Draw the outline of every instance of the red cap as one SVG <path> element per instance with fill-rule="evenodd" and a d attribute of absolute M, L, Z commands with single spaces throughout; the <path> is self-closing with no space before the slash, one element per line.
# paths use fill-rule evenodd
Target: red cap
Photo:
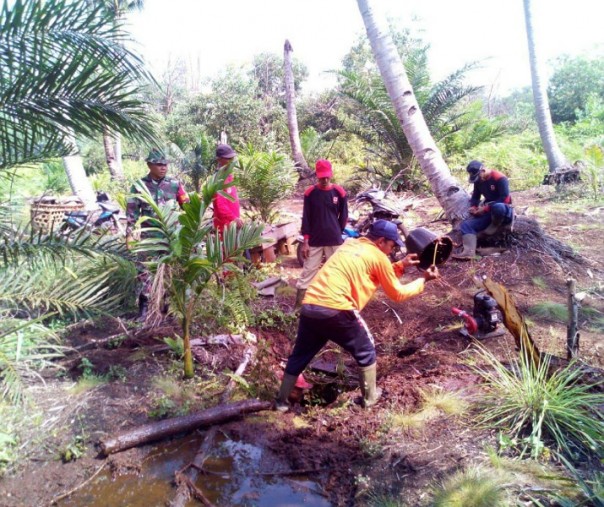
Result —
<path fill-rule="evenodd" d="M 316 174 L 317 178 L 333 177 L 332 167 L 330 162 L 327 160 L 321 159 L 316 162 Z"/>

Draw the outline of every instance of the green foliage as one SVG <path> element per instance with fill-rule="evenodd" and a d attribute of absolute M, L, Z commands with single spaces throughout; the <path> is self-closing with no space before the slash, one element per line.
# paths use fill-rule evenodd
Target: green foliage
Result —
<path fill-rule="evenodd" d="M 574 56 L 565 55 L 558 58 L 555 62 L 554 69 L 549 81 L 548 94 L 553 123 L 568 122 L 574 122 L 585 109 L 589 96 L 595 93 L 604 100 L 604 58 L 590 58 L 583 56 Z"/>
<path fill-rule="evenodd" d="M 153 259 L 146 263 L 156 276 L 163 276 L 177 315 L 181 318 L 183 335 L 185 375 L 188 379 L 194 375 L 190 343 L 190 328 L 196 305 L 212 277 L 225 269 L 235 272 L 238 268 L 232 263 L 245 260 L 242 256 L 244 251 L 259 244 L 263 226 L 256 224 L 247 224 L 238 229 L 234 221 L 222 231 L 222 238 L 214 229 L 211 217 L 205 215 L 217 192 L 229 199 L 231 197 L 223 190 L 232 184 L 224 184 L 230 173 L 230 167 L 216 172 L 208 178 L 200 193 L 190 193 L 190 202 L 183 205 L 183 213 L 179 214 L 167 205 L 158 206 L 144 185 L 138 185 L 138 197 L 146 201 L 153 210 L 154 217 L 141 217 L 152 225 L 144 231 L 149 234 L 136 244 L 135 251 L 148 255 Z"/>
<path fill-rule="evenodd" d="M 552 498 L 559 507 L 576 507 L 583 506 L 604 507 L 604 472 L 595 470 L 590 474 L 592 479 L 585 479 L 573 466 L 564 456 L 560 456 L 561 461 L 571 473 L 573 478 L 580 490 L 580 497 L 569 498 L 557 491 Z"/>
<path fill-rule="evenodd" d="M 557 450 L 567 455 L 584 454 L 595 454 L 601 457 L 604 449 L 604 416 L 594 408 L 604 403 L 604 394 L 594 392 L 595 385 L 583 382 L 581 368 L 575 363 L 570 363 L 567 367 L 553 371 L 548 358 L 543 358 L 538 366 L 529 364 L 525 354 L 520 354 L 521 359 L 513 361 L 510 370 L 485 349 L 480 348 L 478 356 L 486 365 L 473 367 L 487 383 L 487 391 L 477 405 L 479 412 L 478 421 L 485 426 L 502 429 L 509 445 L 521 448 L 521 455 L 528 451 L 535 459 L 544 452 L 546 445 L 553 444 Z"/>
<path fill-rule="evenodd" d="M 21 403 L 25 396 L 25 383 L 27 379 L 50 365 L 52 360 L 62 355 L 63 349 L 58 343 L 58 336 L 40 322 L 42 319 L 33 320 L 19 319 L 12 318 L 7 311 L 0 310 L 0 402 L 7 401 L 14 405 Z"/>
<path fill-rule="evenodd" d="M 448 162 L 454 175 L 461 181 L 467 181 L 467 174 L 465 168 L 469 160 L 476 159 L 483 161 L 486 165 L 502 172 L 507 175 L 510 180 L 511 191 L 528 189 L 541 184 L 544 175 L 547 171 L 547 162 L 538 133 L 534 131 L 526 131 L 521 134 L 509 135 L 500 138 L 496 141 L 483 143 L 461 156 L 457 155 L 448 158 Z"/>
<path fill-rule="evenodd" d="M 259 312 L 255 313 L 252 325 L 260 329 L 271 330 L 278 330 L 289 336 L 294 336 L 296 331 L 298 318 L 295 313 L 286 313 L 281 309 L 277 307 L 269 307 Z"/>
<path fill-rule="evenodd" d="M 173 400 L 165 396 L 163 396 L 155 400 L 155 407 L 148 412 L 149 419 L 162 419 L 170 417 L 176 417 L 186 415 L 190 412 L 190 401 L 186 400 L 181 404 L 179 404 Z"/>
<path fill-rule="evenodd" d="M 251 80 L 257 83 L 258 89 L 265 102 L 268 97 L 275 99 L 284 104 L 285 99 L 283 55 L 271 53 L 261 53 L 253 56 L 252 68 L 249 73 Z M 292 70 L 294 81 L 294 88 L 297 94 L 303 82 L 308 76 L 308 71 L 305 65 L 299 61 L 294 57 L 292 60 Z"/>
<path fill-rule="evenodd" d="M 538 303 L 529 307 L 529 312 L 534 315 L 546 319 L 564 322 L 568 319 L 568 310 L 566 305 L 549 301 Z"/>
<path fill-rule="evenodd" d="M 280 201 L 288 197 L 293 190 L 297 179 L 297 174 L 293 163 L 288 157 L 275 151 L 265 152 L 256 151 L 252 145 L 248 145 L 245 151 L 239 155 L 237 167 L 238 175 L 238 185 L 243 197 L 247 199 L 251 208 L 260 220 L 270 224 L 276 216 L 276 208 Z"/>
<path fill-rule="evenodd" d="M 76 435 L 60 452 L 60 456 L 61 460 L 65 463 L 76 460 L 80 458 L 85 454 L 86 448 L 85 440 L 83 435 Z"/>
<path fill-rule="evenodd" d="M 596 144 L 586 147 L 585 152 L 587 165 L 582 172 L 582 178 L 585 182 L 590 192 L 590 195 L 595 199 L 601 197 L 602 190 L 604 187 L 604 149 Z"/>
<path fill-rule="evenodd" d="M 414 188 L 424 179 L 411 169 L 413 165 L 413 155 L 381 77 L 374 64 L 369 64 L 368 42 L 361 40 L 345 59 L 344 70 L 338 73 L 340 93 L 345 97 L 346 112 L 345 129 L 360 137 L 364 141 L 368 152 L 364 170 L 369 166 L 386 182 L 396 175 L 400 178 L 397 182 L 397 187 Z M 467 135 L 465 142 L 469 143 L 471 138 L 484 139 L 498 131 L 494 128 L 490 130 L 476 124 L 476 117 L 468 116 L 464 102 L 479 90 L 475 87 L 462 84 L 466 75 L 475 65 L 469 64 L 454 72 L 438 83 L 432 83 L 429 77 L 427 59 L 428 46 L 420 40 L 412 37 L 408 31 L 400 31 L 390 28 L 425 120 L 435 140 L 440 143 L 455 133 L 475 124 L 474 136 Z"/>
<path fill-rule="evenodd" d="M 80 362 L 78 369 L 80 369 L 83 377 L 90 377 L 94 375 L 94 366 L 92 362 L 87 358 L 83 357 Z"/>
<path fill-rule="evenodd" d="M 431 504 L 434 507 L 495 507 L 508 505 L 504 490 L 500 479 L 487 471 L 476 468 L 470 468 L 470 469 L 459 471 L 444 480 L 437 486 L 433 490 L 433 498 Z"/>
<path fill-rule="evenodd" d="M 259 336 L 255 359 L 247 375 L 250 395 L 262 399 L 272 400 L 278 387 L 279 383 L 274 371 L 275 360 L 273 354 L 270 341 Z"/>
<path fill-rule="evenodd" d="M 0 14 L 0 73 L 3 77 L 0 88 L 0 169 L 68 154 L 73 151 L 73 136 L 77 133 L 91 138 L 106 127 L 144 142 L 156 140 L 156 135 L 143 104 L 137 97 L 143 81 L 152 82 L 139 57 L 124 45 L 127 35 L 101 4 L 71 2 L 67 0 L 30 1 L 4 2 Z"/>
<path fill-rule="evenodd" d="M 198 95 L 184 106 L 183 110 L 177 113 L 185 123 L 193 125 L 203 125 L 210 138 L 219 140 L 221 132 L 226 132 L 229 137 L 229 142 L 232 146 L 250 144 L 267 147 L 273 142 L 287 142 L 286 118 L 285 109 L 271 102 L 265 104 L 258 82 L 250 79 L 243 69 L 228 68 L 220 75 L 209 82 L 210 92 Z"/>
<path fill-rule="evenodd" d="M 180 359 L 184 356 L 184 346 L 182 338 L 179 336 L 174 337 L 176 338 L 164 337 L 162 341 L 168 345 L 172 353 L 175 356 Z"/>
<path fill-rule="evenodd" d="M 16 436 L 13 433 L 2 430 L 0 433 L 0 477 L 2 476 L 5 469 L 11 462 L 15 459 L 14 448 L 17 444 Z"/>

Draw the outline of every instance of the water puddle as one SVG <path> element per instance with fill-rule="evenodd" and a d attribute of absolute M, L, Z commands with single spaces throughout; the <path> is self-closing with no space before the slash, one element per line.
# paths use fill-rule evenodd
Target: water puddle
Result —
<path fill-rule="evenodd" d="M 221 434 L 203 468 L 209 473 L 199 475 L 196 485 L 212 503 L 218 506 L 240 506 L 285 507 L 308 506 L 327 507 L 331 505 L 327 499 L 320 494 L 320 486 L 313 478 L 284 475 L 269 475 L 273 471 L 287 470 L 287 465 L 278 466 L 280 460 L 268 451 L 256 445 L 231 439 Z M 157 445 L 144 461 L 140 474 L 125 474 L 112 479 L 109 471 L 105 470 L 90 484 L 59 504 L 60 506 L 115 507 L 145 507 L 166 505 L 175 495 L 175 488 L 171 485 L 175 471 L 190 463 L 202 442 L 202 436 L 196 435 Z M 192 499 L 187 505 L 192 507 L 200 505 Z"/>

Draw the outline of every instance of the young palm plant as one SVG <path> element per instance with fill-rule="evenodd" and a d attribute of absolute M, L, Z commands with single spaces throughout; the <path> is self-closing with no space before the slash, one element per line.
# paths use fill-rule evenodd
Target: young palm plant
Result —
<path fill-rule="evenodd" d="M 138 242 L 135 251 L 143 253 L 152 259 L 145 263 L 158 279 L 158 274 L 163 273 L 171 299 L 181 320 L 184 351 L 184 377 L 191 378 L 194 374 L 190 338 L 190 331 L 195 307 L 200 297 L 214 275 L 221 273 L 223 269 L 233 270 L 238 268 L 232 263 L 244 260 L 243 255 L 244 251 L 260 244 L 263 226 L 255 223 L 247 224 L 238 229 L 234 222 L 225 228 L 221 235 L 214 229 L 211 216 L 206 217 L 206 213 L 215 195 L 219 193 L 227 198 L 232 199 L 223 190 L 233 184 L 224 184 L 230 172 L 228 168 L 217 172 L 210 176 L 199 193 L 190 194 L 190 202 L 183 205 L 183 213 L 177 213 L 168 205 L 157 205 L 144 185 L 139 185 L 137 197 L 146 201 L 153 209 L 155 217 L 142 217 L 141 220 L 146 220 L 152 225 L 144 229 L 146 238 Z"/>

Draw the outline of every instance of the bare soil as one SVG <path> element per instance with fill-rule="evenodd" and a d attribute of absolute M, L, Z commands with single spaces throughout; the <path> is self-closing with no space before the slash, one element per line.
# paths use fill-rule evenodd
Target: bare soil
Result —
<path fill-rule="evenodd" d="M 604 264 L 604 208 L 588 207 L 577 210 L 567 203 L 557 204 L 547 189 L 514 193 L 517 211 L 538 219 L 546 234 L 574 247 L 580 256 L 561 265 L 543 250 L 519 244 L 498 255 L 469 262 L 450 261 L 441 267 L 442 280 L 429 283 L 423 294 L 402 304 L 391 302 L 380 292 L 362 313 L 375 337 L 378 351 L 378 384 L 383 390 L 383 398 L 373 410 L 363 410 L 353 402 L 358 393 L 354 366 L 349 357 L 333 348 L 320 355 L 323 364 L 340 364 L 339 375 L 330 375 L 310 369 L 305 378 L 317 386 L 309 393 L 296 392 L 298 402 L 285 416 L 277 413 L 255 416 L 253 426 L 242 420 L 223 425 L 222 431 L 261 445 L 284 458 L 289 470 L 263 470 L 259 472 L 289 472 L 300 469 L 321 482 L 323 495 L 334 505 L 367 505 L 367 492 L 380 493 L 398 492 L 409 506 L 426 502 L 430 484 L 454 471 L 484 460 L 487 446 L 496 447 L 496 434 L 475 428 L 469 417 L 459 418 L 441 415 L 415 430 L 397 430 L 392 428 L 391 415 L 420 409 L 423 390 L 437 389 L 462 393 L 469 401 L 481 386 L 471 364 L 473 344 L 459 333 L 460 322 L 450 314 L 452 305 L 470 311 L 478 277 L 486 276 L 506 286 L 521 312 L 529 318 L 531 332 L 540 349 L 565 358 L 566 322 L 530 312 L 538 303 L 567 303 L 566 277 L 573 276 L 581 290 L 599 289 L 598 293 L 590 292 L 583 304 L 580 357 L 593 366 L 604 367 L 604 342 L 602 335 Z M 62 494 L 80 485 L 105 463 L 116 474 L 136 474 L 150 447 L 131 450 L 103 460 L 94 445 L 99 439 L 123 429 L 148 422 L 161 396 L 153 380 L 159 376 L 179 377 L 173 361 L 157 339 L 176 334 L 178 326 L 167 322 L 162 329 L 143 335 L 134 330 L 118 347 L 99 346 L 61 360 L 67 374 L 59 378 L 53 374 L 29 390 L 42 423 L 26 425 L 30 430 L 23 435 L 23 458 L 0 482 L 0 504 L 8 506 L 45 505 Z M 251 372 L 262 372 L 273 391 L 278 387 L 275 379 L 289 353 L 294 337 L 292 328 L 254 329 L 263 350 L 263 363 Z M 295 295 L 294 284 L 300 270 L 293 255 L 279 258 L 280 273 L 290 287 L 279 291 L 274 298 L 257 300 L 255 311 L 277 307 L 285 314 L 292 314 Z M 213 346 L 197 353 L 199 378 L 204 378 L 209 370 L 235 369 L 243 353 L 244 346 Z M 75 347 L 124 332 L 118 320 L 108 318 L 74 327 L 68 340 Z M 446 222 L 434 221 L 437 202 L 426 198 L 405 218 L 410 229 L 420 225 L 443 235 L 448 229 Z M 82 374 L 81 357 L 87 357 L 98 374 L 122 372 L 124 376 L 79 393 L 68 390 Z M 501 337 L 481 342 L 503 360 L 516 356 L 513 338 L 507 333 Z M 78 460 L 63 463 L 58 454 L 79 439 L 83 453 Z M 214 402 L 201 394 L 193 408 L 209 406 Z M 300 201 L 291 201 L 289 212 L 300 212 Z M 405 276 L 411 281 L 417 274 L 412 272 Z M 194 391 L 196 380 L 187 384 Z"/>

